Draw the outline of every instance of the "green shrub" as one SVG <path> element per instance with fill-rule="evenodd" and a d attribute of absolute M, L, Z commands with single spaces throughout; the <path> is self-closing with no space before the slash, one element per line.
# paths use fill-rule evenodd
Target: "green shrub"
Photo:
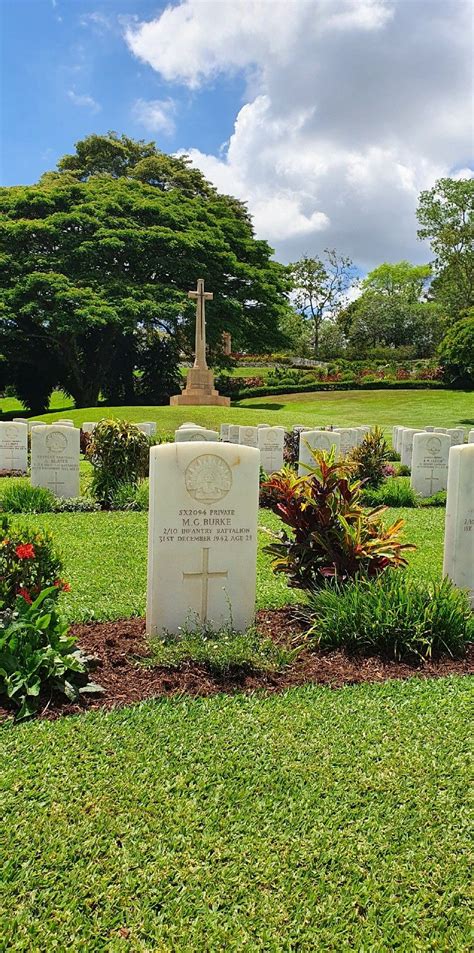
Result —
<path fill-rule="evenodd" d="M 220 676 L 236 677 L 256 671 L 275 671 L 290 663 L 297 654 L 296 650 L 288 650 L 277 647 L 271 639 L 262 637 L 255 628 L 250 629 L 243 633 L 234 632 L 230 627 L 216 632 L 208 624 L 194 631 L 185 627 L 179 637 L 170 635 L 160 639 L 152 639 L 150 643 L 151 653 L 145 665 L 176 669 L 190 662 L 204 666 L 210 673 Z"/>
<path fill-rule="evenodd" d="M 365 435 L 360 445 L 354 448 L 348 458 L 347 462 L 354 465 L 354 471 L 359 479 L 368 487 L 378 487 L 383 482 L 385 475 L 385 467 L 391 455 L 382 430 L 377 426 Z"/>
<path fill-rule="evenodd" d="M 419 506 L 420 499 L 412 488 L 409 482 L 405 479 L 390 478 L 384 482 L 381 486 L 376 489 L 366 488 L 363 492 L 362 497 L 364 505 L 369 506 L 404 507 L 411 508 Z"/>
<path fill-rule="evenodd" d="M 40 692 L 60 692 L 70 700 L 76 700 L 83 691 L 99 691 L 99 687 L 89 684 L 87 661 L 81 653 L 75 650 L 75 638 L 67 635 L 67 625 L 60 616 L 57 605 L 60 591 L 57 587 L 43 589 L 31 605 L 22 597 L 17 598 L 14 610 L 0 611 L 0 695 L 5 695 L 17 709 L 16 718 L 20 720 L 33 714 L 38 707 Z"/>
<path fill-rule="evenodd" d="M 273 475 L 264 486 L 277 500 L 271 507 L 290 529 L 290 535 L 283 529 L 278 534 L 270 533 L 275 541 L 265 549 L 273 556 L 273 570 L 286 574 L 290 586 L 305 589 L 313 589 L 331 577 L 343 582 L 360 575 L 374 576 L 391 566 L 402 566 L 407 563 L 402 551 L 412 547 L 400 541 L 403 520 L 385 528 L 380 518 L 383 508 L 378 508 L 367 514 L 361 504 L 361 482 L 352 480 L 352 467 L 344 462 L 335 462 L 334 453 L 328 454 L 313 450 L 315 465 L 306 475 L 298 477 L 288 467 Z"/>
<path fill-rule="evenodd" d="M 100 504 L 88 497 L 79 497 L 75 498 L 55 498 L 53 508 L 53 512 L 95 512 L 101 509 Z"/>
<path fill-rule="evenodd" d="M 7 484 L 0 500 L 0 508 L 3 512 L 14 513 L 44 513 L 53 511 L 55 503 L 55 498 L 52 492 L 46 488 L 32 486 L 28 483 L 11 482 Z"/>
<path fill-rule="evenodd" d="M 441 343 L 439 351 L 444 380 L 451 386 L 470 389 L 474 389 L 474 313 L 452 325 Z"/>
<path fill-rule="evenodd" d="M 366 653 L 382 653 L 397 659 L 427 659 L 447 652 L 453 656 L 462 655 L 468 642 L 474 638 L 474 620 L 466 593 L 458 589 L 447 579 L 435 584 L 427 585 L 404 573 L 389 571 L 374 580 L 357 580 L 343 588 L 336 584 L 329 584 L 309 597 L 308 615 L 312 623 L 308 635 L 314 638 L 318 646 L 331 649 L 343 647 L 350 651 Z"/>
<path fill-rule="evenodd" d="M 90 489 L 93 497 L 104 505 L 110 505 L 122 484 L 136 485 L 139 479 L 148 474 L 149 460 L 149 438 L 132 424 L 126 421 L 104 419 L 98 423 L 92 434 L 87 453 L 94 469 Z"/>
<path fill-rule="evenodd" d="M 411 471 L 410 467 L 404 464 L 401 464 L 398 468 L 398 470 L 397 475 L 401 477 L 411 476 Z"/>
<path fill-rule="evenodd" d="M 32 602 L 42 589 L 53 586 L 64 589 L 68 587 L 62 578 L 62 562 L 54 547 L 52 535 L 47 532 L 36 530 L 32 527 L 12 527 L 6 516 L 0 522 L 0 602 L 8 608 L 12 607 L 18 595 L 23 596 L 26 601 Z"/>
<path fill-rule="evenodd" d="M 445 507 L 447 499 L 447 491 L 441 490 L 434 494 L 430 497 L 424 498 L 419 499 L 419 505 L 422 506 Z"/>

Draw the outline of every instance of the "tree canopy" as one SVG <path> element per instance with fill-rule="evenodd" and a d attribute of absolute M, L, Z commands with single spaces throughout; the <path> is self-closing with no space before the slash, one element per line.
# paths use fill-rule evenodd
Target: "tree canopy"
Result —
<path fill-rule="evenodd" d="M 434 188 L 421 192 L 417 214 L 419 223 L 418 238 L 429 240 L 435 256 L 434 264 L 435 276 L 431 289 L 432 293 L 443 306 L 451 318 L 456 320 L 466 314 L 474 305 L 474 180 L 443 178 L 436 182 Z"/>
<path fill-rule="evenodd" d="M 75 153 L 60 160 L 57 172 L 47 173 L 37 185 L 0 189 L 1 237 L 0 260 L 2 272 L 0 346 L 20 396 L 38 413 L 53 385 L 61 384 L 82 407 L 96 403 L 102 382 L 117 362 L 133 375 L 133 361 L 122 361 L 123 353 L 131 354 L 136 335 L 157 332 L 171 336 L 180 347 L 192 348 L 195 307 L 186 294 L 202 276 L 215 298 L 207 311 L 208 339 L 211 350 L 219 348 L 223 329 L 231 332 L 235 347 L 259 352 L 285 343 L 280 326 L 288 312 L 288 279 L 284 267 L 271 260 L 272 250 L 265 241 L 256 241 L 245 205 L 232 198 L 220 195 L 186 159 L 167 156 L 151 144 L 112 135 L 91 136 L 77 144 Z M 39 353 L 48 355 L 48 362 L 37 362 Z"/>

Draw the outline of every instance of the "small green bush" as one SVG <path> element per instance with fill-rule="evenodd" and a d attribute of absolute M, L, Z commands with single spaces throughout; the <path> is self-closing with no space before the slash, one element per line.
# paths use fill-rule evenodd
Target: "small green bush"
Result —
<path fill-rule="evenodd" d="M 353 652 L 386 654 L 396 659 L 427 659 L 445 653 L 455 656 L 462 655 L 468 642 L 474 638 L 474 619 L 466 593 L 456 588 L 448 579 L 428 586 L 403 572 L 387 571 L 374 580 L 357 580 L 343 588 L 333 583 L 311 594 L 307 611 L 311 624 L 308 634 L 322 648 L 344 648 Z"/>
<path fill-rule="evenodd" d="M 93 497 L 104 505 L 110 505 L 123 484 L 137 485 L 139 479 L 148 475 L 150 442 L 147 436 L 134 425 L 125 420 L 101 420 L 94 430 L 86 453 L 94 468 L 90 489 Z"/>
<path fill-rule="evenodd" d="M 362 496 L 364 505 L 369 506 L 405 507 L 409 508 L 418 507 L 421 501 L 406 479 L 390 478 L 376 489 L 368 488 L 364 489 Z"/>
<path fill-rule="evenodd" d="M 57 604 L 60 592 L 58 588 L 52 587 L 43 590 L 31 605 L 22 597 L 17 598 L 14 610 L 0 611 L 0 696 L 4 695 L 17 709 L 16 720 L 33 715 L 38 706 L 40 692 L 61 692 L 70 700 L 75 700 L 84 692 L 99 691 L 100 687 L 89 683 L 87 660 L 75 648 L 76 638 L 67 635 L 67 625 L 59 614 Z"/>
<path fill-rule="evenodd" d="M 79 497 L 75 498 L 54 498 L 53 511 L 58 513 L 67 512 L 96 512 L 101 509 L 100 504 L 88 497 Z"/>
<path fill-rule="evenodd" d="M 261 636 L 256 629 L 250 629 L 243 633 L 234 632 L 230 627 L 217 632 L 208 625 L 200 627 L 194 631 L 185 627 L 179 637 L 172 635 L 150 641 L 151 655 L 144 663 L 148 666 L 155 666 L 176 669 L 190 662 L 204 666 L 210 673 L 220 676 L 237 676 L 257 671 L 274 671 L 282 668 L 291 662 L 297 654 L 297 650 L 289 650 L 276 646 L 272 640 Z"/>
<path fill-rule="evenodd" d="M 31 603 L 43 589 L 53 586 L 63 589 L 69 588 L 61 577 L 62 571 L 62 561 L 55 549 L 51 534 L 31 527 L 12 527 L 6 516 L 0 522 L 0 602 L 7 608 L 11 608 L 15 603 L 17 596 L 21 595 L 26 601 Z"/>
<path fill-rule="evenodd" d="M 397 475 L 401 477 L 406 477 L 411 475 L 411 468 L 404 464 L 401 464 L 398 468 Z"/>
<path fill-rule="evenodd" d="M 28 483 L 11 482 L 6 486 L 0 501 L 0 508 L 3 512 L 14 513 L 42 513 L 53 512 L 55 505 L 55 498 L 52 492 L 46 488 L 32 486 Z"/>

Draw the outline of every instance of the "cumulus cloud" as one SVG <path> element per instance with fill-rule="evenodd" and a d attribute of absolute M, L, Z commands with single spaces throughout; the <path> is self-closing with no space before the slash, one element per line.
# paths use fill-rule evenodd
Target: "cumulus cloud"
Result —
<path fill-rule="evenodd" d="M 172 100 L 151 100 L 137 99 L 134 104 L 132 110 L 133 117 L 146 128 L 150 131 L 155 132 L 161 132 L 167 135 L 171 135 L 175 129 L 175 122 L 173 116 L 175 109 L 174 104 Z"/>
<path fill-rule="evenodd" d="M 133 53 L 168 80 L 195 90 L 217 83 L 220 75 L 241 74 L 245 80 L 245 103 L 237 114 L 230 142 L 216 155 L 204 154 L 189 143 L 183 143 L 195 164 L 222 190 L 248 201 L 258 235 L 275 245 L 278 256 L 286 260 L 334 246 L 366 269 L 384 259 L 426 260 L 430 250 L 416 242 L 416 207 L 419 190 L 430 187 L 438 177 L 460 168 L 457 176 L 465 175 L 471 137 L 470 106 L 470 2 L 462 0 L 340 0 L 182 0 L 149 22 L 134 21 L 126 26 L 126 40 Z"/>
<path fill-rule="evenodd" d="M 75 106 L 89 108 L 94 113 L 99 112 L 101 108 L 100 104 L 91 96 L 87 94 L 77 94 L 74 89 L 69 89 L 67 92 L 68 97 Z"/>

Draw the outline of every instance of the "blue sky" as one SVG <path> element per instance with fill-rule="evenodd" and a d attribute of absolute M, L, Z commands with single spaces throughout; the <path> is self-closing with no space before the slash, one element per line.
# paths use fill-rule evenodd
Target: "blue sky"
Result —
<path fill-rule="evenodd" d="M 73 150 L 74 142 L 92 132 L 102 133 L 112 129 L 136 138 L 155 139 L 163 150 L 169 152 L 192 145 L 204 152 L 216 153 L 232 132 L 234 117 L 242 105 L 243 77 L 223 77 L 209 89 L 190 91 L 165 81 L 147 64 L 139 62 L 130 52 L 123 37 L 124 22 L 133 15 L 145 20 L 159 13 L 166 5 L 146 0 L 112 0 L 106 3 L 63 0 L 1 0 L 3 42 L 1 58 L 3 99 L 2 122 L 1 185 L 33 183 L 45 171 L 54 167 L 59 157 Z M 172 96 L 180 124 L 172 131 L 155 130 L 138 118 L 134 108 L 137 101 L 167 101 Z"/>
<path fill-rule="evenodd" d="M 283 262 L 332 247 L 352 258 L 362 272 L 382 261 L 428 261 L 430 249 L 416 240 L 416 209 L 419 193 L 444 175 L 472 176 L 472 9 L 470 0 L 170 0 L 168 5 L 150 0 L 0 0 L 2 23 L 2 142 L 0 175 L 2 185 L 33 183 L 83 136 L 114 130 L 137 138 L 154 139 L 165 152 L 184 150 L 218 188 L 247 202 L 258 237 L 267 239 Z"/>

